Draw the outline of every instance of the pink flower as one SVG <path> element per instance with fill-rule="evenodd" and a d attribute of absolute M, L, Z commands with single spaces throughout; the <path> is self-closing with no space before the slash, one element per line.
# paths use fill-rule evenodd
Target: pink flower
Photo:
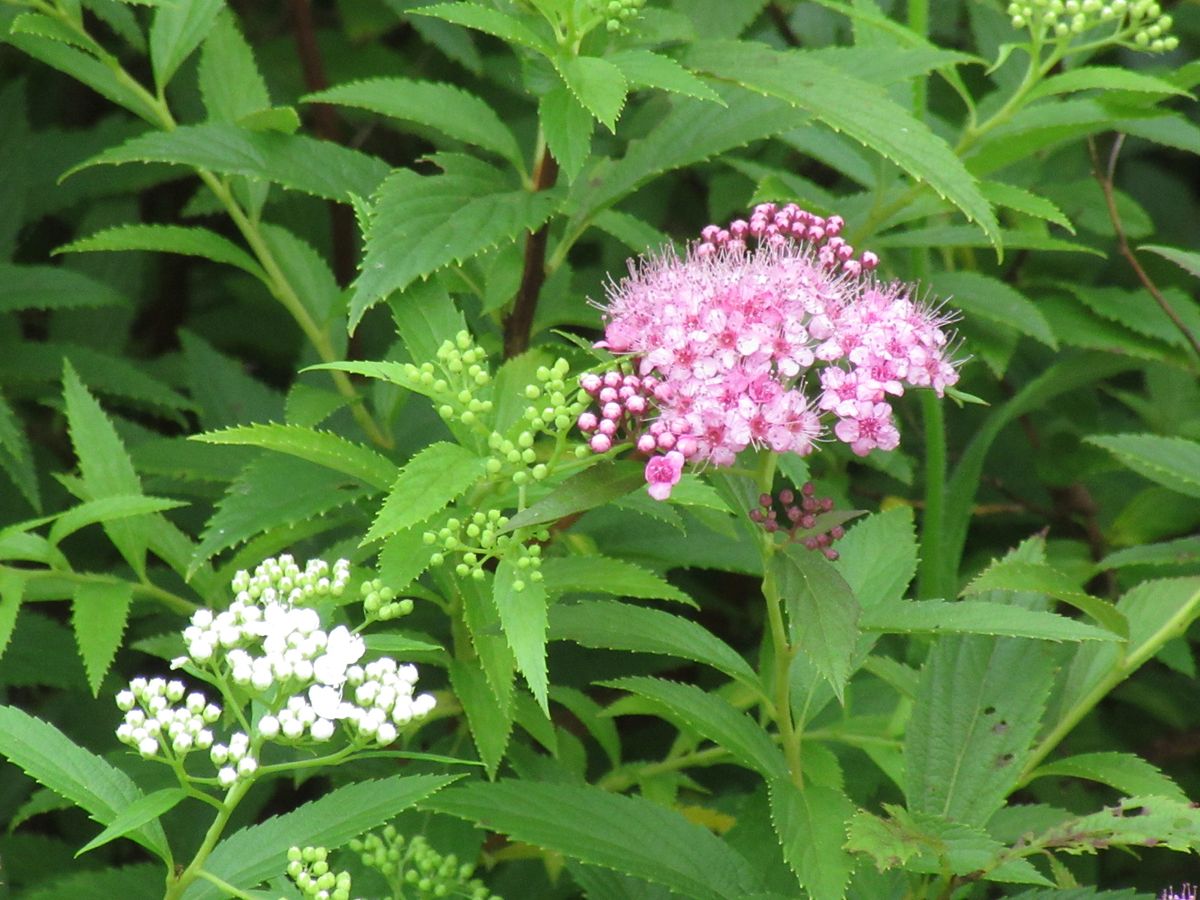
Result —
<path fill-rule="evenodd" d="M 656 500 L 664 500 L 669 499 L 673 486 L 680 481 L 684 460 L 684 455 L 675 449 L 664 455 L 652 457 L 646 464 L 645 477 L 648 484 L 648 492 Z"/>

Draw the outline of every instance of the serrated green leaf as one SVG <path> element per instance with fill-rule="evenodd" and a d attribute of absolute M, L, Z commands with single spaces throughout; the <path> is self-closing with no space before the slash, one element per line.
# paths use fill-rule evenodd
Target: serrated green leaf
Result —
<path fill-rule="evenodd" d="M 125 82 L 118 78 L 113 69 L 88 54 L 49 38 L 36 35 L 10 33 L 5 36 L 5 42 L 48 65 L 79 81 L 109 100 L 119 105 L 155 126 L 160 126 L 159 112 L 149 101 L 149 96 L 132 88 Z"/>
<path fill-rule="evenodd" d="M 416 123 L 437 130 L 452 138 L 494 152 L 520 170 L 524 165 L 520 148 L 510 129 L 485 101 L 455 85 L 402 78 L 374 78 L 340 85 L 300 98 L 304 103 L 325 103 L 363 109 L 393 118 Z"/>
<path fill-rule="evenodd" d="M 182 788 L 165 788 L 144 796 L 123 808 L 105 829 L 76 852 L 76 857 L 110 842 L 162 816 L 189 796 Z"/>
<path fill-rule="evenodd" d="M 1200 839 L 1200 812 L 1189 803 L 1166 797 L 1140 795 L 1123 799 L 1113 808 L 1072 819 L 1033 837 L 1035 843 L 1049 845 L 1071 854 L 1094 853 L 1112 846 L 1144 847 L 1157 846 L 1190 853 Z"/>
<path fill-rule="evenodd" d="M 1011 558 L 1006 558 L 995 562 L 976 577 L 962 592 L 964 597 L 994 590 L 1045 594 L 1070 605 L 1089 616 L 1100 625 L 1121 638 L 1128 638 L 1129 626 L 1125 618 L 1111 603 L 1083 592 L 1072 579 L 1045 563 L 1029 562 Z"/>
<path fill-rule="evenodd" d="M 842 848 L 846 842 L 846 826 L 855 811 L 854 804 L 841 792 L 828 787 L 810 784 L 801 789 L 784 777 L 769 780 L 771 818 L 783 851 L 784 858 L 812 900 L 842 900 L 854 866 L 853 858 Z"/>
<path fill-rule="evenodd" d="M 0 396 L 0 467 L 7 473 L 22 495 L 35 511 L 41 512 L 41 496 L 31 446 L 23 426 L 15 412 L 1 393 Z"/>
<path fill-rule="evenodd" d="M 1096 571 L 1103 571 L 1107 569 L 1141 565 L 1154 566 L 1179 566 L 1193 564 L 1200 561 L 1200 537 L 1191 537 L 1158 543 L 1126 548 L 1110 553 L 1096 564 Z"/>
<path fill-rule="evenodd" d="M 936 277 L 935 288 L 946 301 L 971 316 L 976 316 L 1015 330 L 1044 344 L 1052 349 L 1058 349 L 1057 339 L 1045 317 L 1034 303 L 1010 285 L 989 276 L 974 272 L 961 271 L 940 273 Z"/>
<path fill-rule="evenodd" d="M 157 224 L 134 224 L 109 228 L 57 248 L 55 254 L 106 251 L 149 251 L 173 253 L 204 258 L 237 267 L 266 283 L 268 278 L 256 261 L 247 253 L 227 239 L 205 228 Z"/>
<path fill-rule="evenodd" d="M 61 20 L 40 13 L 26 12 L 16 16 L 9 26 L 9 33 L 16 35 L 32 35 L 48 39 L 85 50 L 90 55 L 94 56 L 103 49 L 85 32 L 74 30 Z"/>
<path fill-rule="evenodd" d="M 1069 777 L 1080 778 L 1109 785 L 1124 795 L 1159 795 L 1184 804 L 1188 802 L 1188 797 L 1172 779 L 1155 766 L 1132 753 L 1112 752 L 1097 752 L 1077 755 L 1044 764 L 1033 771 L 1028 780 L 1043 777 Z"/>
<path fill-rule="evenodd" d="M 588 510 L 624 496 L 645 483 L 643 467 L 635 464 L 601 462 L 566 480 L 545 497 L 510 518 L 506 530 L 511 532 L 517 529 L 554 522 L 567 516 Z"/>
<path fill-rule="evenodd" d="M 546 652 L 548 623 L 546 591 L 542 583 L 531 579 L 506 557 L 499 563 L 493 584 L 493 598 L 505 637 L 511 649 L 518 668 L 545 714 L 549 716 Z M 525 586 L 520 590 L 515 586 L 520 582 Z"/>
<path fill-rule="evenodd" d="M 1142 245 L 1137 248 L 1141 251 L 1148 251 L 1164 258 L 1174 263 L 1196 278 L 1200 278 L 1200 254 L 1171 247 L 1156 245 Z"/>
<path fill-rule="evenodd" d="M 112 287 L 75 271 L 60 267 L 19 265 L 0 263 L 0 281 L 5 287 L 0 296 L 0 312 L 13 312 L 25 309 L 54 310 L 109 306 L 128 306 L 128 300 Z"/>
<path fill-rule="evenodd" d="M 987 200 L 996 206 L 1003 207 L 1059 225 L 1074 235 L 1075 227 L 1068 217 L 1052 202 L 1025 189 L 1001 182 L 985 180 L 979 183 L 980 189 Z"/>
<path fill-rule="evenodd" d="M 1039 82 L 1025 99 L 1031 101 L 1045 97 L 1085 90 L 1116 91 L 1129 91 L 1162 95 L 1188 96 L 1187 92 L 1164 80 L 1147 74 L 1119 67 L 1088 65 L 1054 75 Z"/>
<path fill-rule="evenodd" d="M 188 389 L 197 406 L 201 428 L 212 430 L 257 421 L 268 421 L 281 418 L 284 413 L 283 400 L 276 391 L 247 373 L 243 362 L 219 352 L 203 338 L 189 331 L 180 331 L 179 338 L 183 351 L 184 371 Z M 215 452 L 208 446 L 190 442 L 171 451 L 186 455 L 200 452 Z M 219 452 L 236 461 L 235 472 L 246 464 L 245 452 L 224 450 Z"/>
<path fill-rule="evenodd" d="M 836 569 L 820 555 L 798 544 L 785 544 L 771 557 L 767 577 L 787 610 L 790 639 L 793 645 L 802 650 L 819 672 L 827 679 L 840 699 L 849 676 L 859 632 L 858 623 L 860 608 L 852 590 Z"/>
<path fill-rule="evenodd" d="M 1119 637 L 1110 631 L 1052 613 L 981 601 L 957 601 L 926 600 L 885 602 L 863 610 L 858 626 L 866 632 L 947 634 L 960 633 L 1034 638 L 1047 641 L 1118 641 Z"/>
<path fill-rule="evenodd" d="M 603 708 L 580 690 L 562 685 L 551 685 L 550 696 L 552 700 L 568 709 L 592 736 L 603 751 L 614 768 L 620 765 L 621 757 L 621 744 L 619 732 L 612 718 L 603 715 Z"/>
<path fill-rule="evenodd" d="M 27 581 L 17 570 L 6 567 L 0 567 L 0 657 L 2 657 L 7 649 L 14 631 L 24 596 Z"/>
<path fill-rule="evenodd" d="M 569 640 L 586 647 L 669 655 L 709 665 L 759 692 L 761 688 L 757 677 L 746 661 L 727 644 L 698 624 L 665 611 L 611 601 L 589 601 L 572 604 L 557 603 L 550 609 L 550 635 L 553 640 Z"/>
<path fill-rule="evenodd" d="M 917 228 L 885 234 L 872 239 L 872 245 L 892 248 L 949 247 L 971 247 L 986 248 L 990 242 L 970 226 L 947 225 Z M 1004 247 L 1015 249 L 1025 249 L 1058 252 L 1081 253 L 1099 257 L 1104 255 L 1102 251 L 1082 243 L 1060 239 L 1030 231 L 1006 229 L 1000 229 L 997 233 Z"/>
<path fill-rule="evenodd" d="M 637 255 L 647 254 L 659 248 L 672 247 L 672 241 L 666 234 L 653 226 L 632 215 L 619 211 L 608 209 L 597 214 L 593 223 L 596 227 L 620 241 Z"/>
<path fill-rule="evenodd" d="M 367 496 L 372 492 L 360 483 L 326 467 L 291 457 L 270 456 L 261 458 L 250 464 L 232 484 L 206 525 L 188 571 L 193 573 L 204 560 L 272 529 L 320 519 L 323 515 Z M 305 490 L 297 490 L 297 485 L 303 485 Z"/>
<path fill-rule="evenodd" d="M 141 483 L 121 440 L 107 416 L 79 379 L 68 361 L 64 368 L 63 379 L 68 428 L 85 486 L 93 499 L 142 494 Z M 148 518 L 124 520 L 103 523 L 106 533 L 129 564 L 141 577 L 145 578 L 145 558 L 148 542 Z"/>
<path fill-rule="evenodd" d="M 588 863 L 609 868 L 664 885 L 693 900 L 724 900 L 751 895 L 759 886 L 757 876 L 732 848 L 701 826 L 689 822 L 677 813 L 644 799 L 612 794 L 595 787 L 507 780 L 491 784 L 478 782 L 445 791 L 421 806 L 478 823 L 518 841 L 539 846 Z"/>
<path fill-rule="evenodd" d="M 88 869 L 43 882 L 23 893 L 23 900 L 58 900 L 67 896 L 73 900 L 109 900 L 120 897 L 128 898 L 155 896 L 163 890 L 163 873 L 161 863 L 139 863 L 100 870 Z"/>
<path fill-rule="evenodd" d="M 506 179 L 499 171 L 480 164 L 481 172 L 423 176 L 407 169 L 397 170 L 384 181 L 376 196 L 361 274 L 355 285 L 350 307 L 350 326 L 353 330 L 367 309 L 381 298 L 431 274 L 449 264 L 470 258 L 485 250 L 516 239 L 540 227 L 562 200 L 556 191 L 496 190 Z M 446 216 L 448 208 L 455 211 L 453 216 Z"/>
<path fill-rule="evenodd" d="M 573 56 L 566 59 L 555 59 L 555 66 L 572 95 L 586 109 L 602 124 L 615 133 L 616 122 L 624 106 L 628 88 L 625 77 L 617 66 L 604 59 L 588 56 Z"/>
<path fill-rule="evenodd" d="M 1122 435 L 1092 435 L 1085 440 L 1110 452 L 1124 465 L 1149 479 L 1170 489 L 1192 497 L 1200 497 L 1200 443 L 1183 438 L 1146 434 L 1126 434 Z"/>
<path fill-rule="evenodd" d="M 590 114 L 564 85 L 559 84 L 547 91 L 539 100 L 538 119 L 548 147 L 569 182 L 573 181 L 582 170 L 590 155 L 594 122 Z"/>
<path fill-rule="evenodd" d="M 267 223 L 260 223 L 259 228 L 263 238 L 276 262 L 286 273 L 302 303 L 316 322 L 323 325 L 331 321 L 333 317 L 344 313 L 343 293 L 329 264 L 321 254 L 308 243 L 287 229 Z"/>
<path fill-rule="evenodd" d="M 110 148 L 73 167 L 64 175 L 64 179 L 84 169 L 100 165 L 121 165 L 131 163 L 160 163 L 208 169 L 221 174 L 244 176 L 277 184 L 285 188 L 340 202 L 349 202 L 350 195 L 371 196 L 387 174 L 388 166 L 382 160 L 336 144 L 303 136 L 251 131 L 226 123 L 213 122 L 199 125 L 181 126 L 169 132 L 152 132 L 135 137 L 118 146 Z"/>
<path fill-rule="evenodd" d="M 233 123 L 247 115 L 270 107 L 269 93 L 255 61 L 252 49 L 242 34 L 232 13 L 219 15 L 203 43 L 198 70 L 198 78 L 202 99 L 210 120 Z"/>
<path fill-rule="evenodd" d="M 519 19 L 495 9 L 469 2 L 431 4 L 410 10 L 410 14 L 436 17 L 445 21 L 484 32 L 499 38 L 507 43 L 523 46 L 549 57 L 553 52 L 552 46 L 529 28 Z"/>
<path fill-rule="evenodd" d="M 843 132 L 889 160 L 962 211 L 967 218 L 978 225 L 993 246 L 1001 248 L 1001 235 L 992 210 L 973 178 L 947 144 L 920 121 L 890 99 L 883 89 L 810 58 L 803 51 L 777 52 L 764 45 L 745 42 L 712 42 L 695 44 L 686 57 L 692 67 L 726 79 L 758 93 L 776 97 L 812 114 L 831 128 Z M 847 97 L 854 97 L 854 103 L 844 102 Z"/>
<path fill-rule="evenodd" d="M 439 511 L 456 499 L 484 475 L 484 461 L 470 451 L 456 444 L 437 442 L 423 449 L 402 468 L 395 479 L 388 496 L 363 540 L 364 544 L 383 538 L 423 521 Z"/>
<path fill-rule="evenodd" d="M 189 0 L 188 1 L 160 5 L 155 13 L 149 36 L 149 48 L 156 86 L 161 94 L 179 67 L 200 44 L 213 26 L 219 13 L 225 8 L 224 0 Z"/>
<path fill-rule="evenodd" d="M 297 457 L 347 475 L 378 491 L 386 490 L 396 481 L 398 470 L 394 464 L 377 452 L 366 446 L 352 442 L 335 433 L 293 425 L 269 423 L 233 427 L 218 431 L 195 435 L 191 439 L 207 443 L 253 446 Z"/>
<path fill-rule="evenodd" d="M 631 89 L 654 88 L 724 105 L 724 101 L 712 88 L 672 58 L 645 49 L 629 49 L 606 55 L 605 60 L 616 66 L 624 76 Z"/>
<path fill-rule="evenodd" d="M 409 587 L 429 566 L 435 546 L 424 543 L 424 534 L 431 522 L 425 521 L 397 532 L 385 539 L 379 554 L 380 576 L 387 586 L 398 593 Z"/>
<path fill-rule="evenodd" d="M 488 772 L 489 777 L 494 777 L 505 752 L 511 735 L 513 722 L 512 711 L 513 703 L 503 703 L 493 691 L 489 684 L 489 680 L 476 661 L 451 660 L 448 669 L 451 685 L 465 713 L 477 751 Z"/>
<path fill-rule="evenodd" d="M 55 727 L 14 707 L 0 705 L 0 753 L 41 785 L 69 799 L 103 825 L 111 824 L 122 810 L 139 799 L 143 794 L 127 775 L 101 758 L 74 743 Z M 163 860 L 171 858 L 165 835 L 158 821 L 151 821 L 132 831 L 129 837 Z"/>
<path fill-rule="evenodd" d="M 93 696 L 98 696 L 103 680 L 121 645 L 133 596 L 133 585 L 123 581 L 89 581 L 79 583 L 74 590 L 72 606 L 72 625 Z"/>
<path fill-rule="evenodd" d="M 82 503 L 67 510 L 55 520 L 47 536 L 51 545 L 56 545 L 70 535 L 83 528 L 96 523 L 109 522 L 185 506 L 185 502 L 138 494 L 134 495 L 113 495 Z"/>
<path fill-rule="evenodd" d="M 926 662 L 905 739 L 906 792 L 910 811 L 943 817 L 969 825 L 984 825 L 1018 783 L 1025 759 L 1029 757 L 1054 678 L 1057 657 L 1046 643 L 1019 639 L 953 635 L 941 638 Z"/>
<path fill-rule="evenodd" d="M 903 506 L 872 515 L 856 523 L 839 543 L 839 556 L 833 566 L 842 576 L 860 605 L 864 609 L 879 603 L 900 600 L 912 579 L 917 566 L 917 547 L 912 508 Z"/>
<path fill-rule="evenodd" d="M 660 709 L 666 718 L 678 723 L 727 750 L 738 763 L 768 778 L 787 778 L 787 766 L 777 746 L 760 726 L 722 697 L 695 686 L 656 678 L 636 676 L 605 681 L 605 686 L 627 691 L 647 700 Z"/>
<path fill-rule="evenodd" d="M 364 781 L 340 787 L 293 811 L 239 831 L 219 843 L 205 863 L 205 871 L 238 888 L 247 889 L 274 875 L 283 874 L 286 864 L 289 847 L 317 845 L 338 848 L 360 834 L 389 820 L 406 808 L 430 796 L 456 780 L 455 776 L 397 775 L 385 779 Z M 186 900 L 217 900 L 227 895 L 216 884 L 198 878 L 183 895 Z"/>
<path fill-rule="evenodd" d="M 691 597 L 659 575 L 636 564 L 627 561 L 597 555 L 588 556 L 552 557 L 544 560 L 541 569 L 546 590 L 554 599 L 567 593 L 599 593 L 615 596 L 673 600 L 695 606 Z"/>

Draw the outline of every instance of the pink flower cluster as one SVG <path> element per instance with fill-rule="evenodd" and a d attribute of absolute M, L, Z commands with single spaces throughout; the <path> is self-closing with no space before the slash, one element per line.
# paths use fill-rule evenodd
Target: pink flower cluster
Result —
<path fill-rule="evenodd" d="M 652 497 L 666 499 L 687 461 L 731 466 L 738 453 L 750 446 L 807 455 L 823 435 L 822 413 L 835 418 L 833 434 L 859 455 L 896 448 L 899 440 L 889 399 L 904 394 L 905 386 L 933 388 L 939 395 L 958 380 L 954 362 L 949 358 L 948 316 L 913 299 L 908 284 L 878 282 L 869 272 L 876 260 L 870 253 L 853 260 L 853 249 L 839 238 L 840 218 L 821 219 L 795 207 L 757 206 L 749 223 L 735 222 L 727 229 L 709 228 L 683 259 L 667 254 L 630 265 L 630 276 L 609 288 L 605 338 L 597 345 L 629 359 L 633 372 L 618 368 L 581 378 L 582 388 L 597 401 L 598 412 L 584 412 L 578 423 L 596 453 L 608 452 L 618 441 L 628 439 L 649 459 L 645 473 Z"/>

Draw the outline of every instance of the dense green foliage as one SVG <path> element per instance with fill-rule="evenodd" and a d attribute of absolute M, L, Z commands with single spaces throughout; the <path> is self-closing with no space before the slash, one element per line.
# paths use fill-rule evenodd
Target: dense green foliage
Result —
<path fill-rule="evenodd" d="M 560 898 L 1065 898 L 1149 896 L 1194 876 L 1200 833 L 1195 622 L 1200 616 L 1200 185 L 1197 181 L 1200 5 L 1142 2 L 790 0 L 291 0 L 0 0 L 0 756 L 0 880 L 24 897 L 311 897 L 325 868 L 352 876 L 354 896 Z M 859 457 L 833 439 L 808 458 L 747 449 L 734 467 L 694 468 L 659 502 L 628 452 L 581 452 L 579 374 L 611 364 L 598 340 L 606 285 L 636 256 L 682 250 L 707 224 L 741 218 L 758 202 L 791 202 L 846 221 L 845 240 L 880 254 L 880 270 L 959 310 L 961 380 L 945 402 L 925 390 L 896 400 L 902 448 Z M 414 662 L 438 705 L 398 735 L 328 754 L 284 740 L 234 780 L 131 753 L 110 698 L 137 675 L 174 677 L 189 616 L 230 607 L 234 574 L 283 554 L 352 562 L 351 587 L 314 599 L 326 630 L 362 629 L 367 654 Z M 845 529 L 832 560 L 754 525 L 759 497 L 811 483 L 834 507 L 810 532 Z M 286 701 L 206 668 L 190 642 L 183 672 L 221 691 L 225 725 L 260 734 Z"/>

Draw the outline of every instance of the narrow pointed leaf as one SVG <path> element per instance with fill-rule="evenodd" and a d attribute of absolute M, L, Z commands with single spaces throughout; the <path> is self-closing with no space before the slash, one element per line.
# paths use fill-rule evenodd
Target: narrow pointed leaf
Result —
<path fill-rule="evenodd" d="M 775 778 L 769 782 L 771 817 L 785 859 L 812 900 L 842 900 L 854 866 L 853 858 L 844 849 L 847 825 L 855 810 L 854 804 L 839 790 L 808 783 L 802 790 L 786 778 Z"/>
<path fill-rule="evenodd" d="M 104 678 L 121 645 L 133 596 L 133 584 L 121 581 L 93 581 L 80 583 L 75 587 L 72 606 L 72 624 L 93 696 L 98 696 Z"/>
<path fill-rule="evenodd" d="M 200 44 L 213 26 L 218 15 L 224 7 L 224 0 L 188 0 L 188 2 L 165 3 L 157 8 L 150 31 L 149 49 L 156 85 L 161 92 L 184 61 Z"/>
<path fill-rule="evenodd" d="M 1183 438 L 1146 434 L 1111 435 L 1091 436 L 1085 440 L 1110 452 L 1127 467 L 1153 481 L 1177 492 L 1200 498 L 1200 443 Z"/>
<path fill-rule="evenodd" d="M 511 517 L 506 527 L 508 531 L 554 522 L 573 514 L 583 512 L 624 496 L 645 483 L 644 471 L 640 465 L 621 463 L 598 463 L 579 474 L 571 477 L 558 486 L 547 496 Z"/>
<path fill-rule="evenodd" d="M 545 713 L 549 716 L 546 653 L 548 623 L 546 590 L 542 582 L 532 580 L 529 576 L 530 570 L 519 570 L 511 560 L 506 558 L 498 565 L 493 585 L 493 597 L 500 619 L 501 625 L 519 670 L 524 677 L 533 695 Z M 523 589 L 517 590 L 517 583 L 523 583 Z"/>
<path fill-rule="evenodd" d="M 388 536 L 428 518 L 462 495 L 484 475 L 484 461 L 468 450 L 456 444 L 438 442 L 423 449 L 400 470 L 383 505 L 363 540 L 364 544 Z"/>
<path fill-rule="evenodd" d="M 189 796 L 182 788 L 166 788 L 140 798 L 122 809 L 105 829 L 76 852 L 76 857 L 126 835 L 131 831 L 159 818 Z"/>
<path fill-rule="evenodd" d="M 158 224 L 134 224 L 106 229 L 58 248 L 54 253 L 70 253 L 112 251 L 145 251 L 164 252 L 199 257 L 234 266 L 265 282 L 268 278 L 256 261 L 245 251 L 227 239 L 205 228 Z"/>

